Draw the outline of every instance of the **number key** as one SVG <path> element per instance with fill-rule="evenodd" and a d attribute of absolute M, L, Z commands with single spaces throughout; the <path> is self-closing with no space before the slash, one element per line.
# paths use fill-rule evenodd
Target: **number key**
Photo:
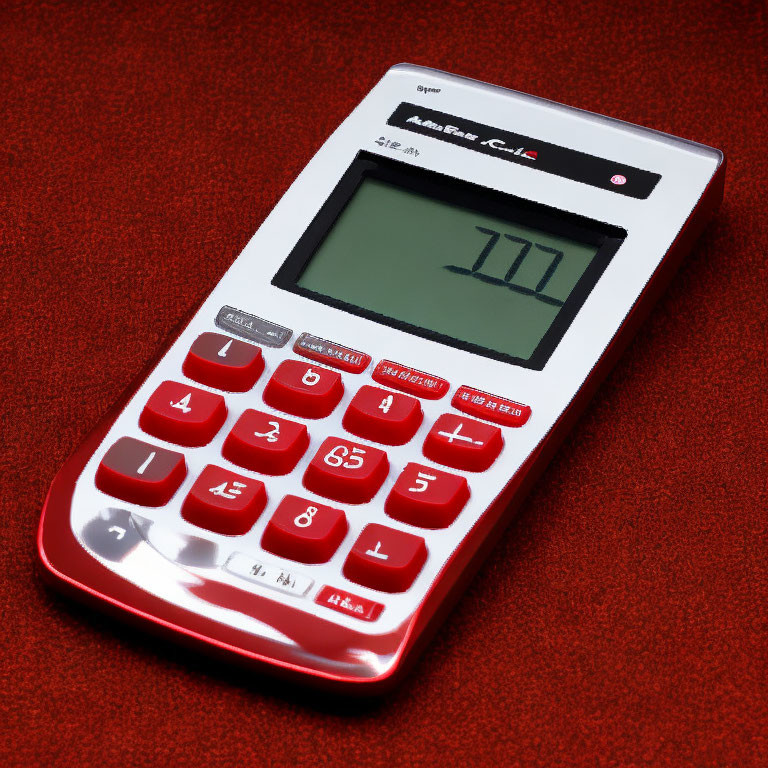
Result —
<path fill-rule="evenodd" d="M 454 521 L 470 497 L 469 487 L 465 478 L 446 472 L 412 462 L 407 464 L 403 471 L 397 479 L 385 502 L 385 511 L 389 516 L 402 522 L 421 527 L 434 529 L 447 527 Z"/>
<path fill-rule="evenodd" d="M 101 461 L 95 475 L 95 484 L 101 491 L 122 500 L 146 506 L 159 507 L 167 503 L 179 487 L 186 476 L 186 463 L 183 454 L 161 448 L 130 437 L 123 437 L 116 441 L 109 449 Z"/>
<path fill-rule="evenodd" d="M 265 529 L 261 543 L 263 549 L 279 556 L 307 564 L 323 563 L 329 560 L 343 540 L 348 530 L 348 524 L 344 512 L 333 508 L 288 494 L 281 502 Z"/>
<path fill-rule="evenodd" d="M 202 446 L 211 441 L 224 423 L 227 413 L 224 398 L 220 395 L 173 381 L 164 381 L 155 391 L 146 404 L 140 416 L 139 425 L 147 433 L 164 440 L 186 446 Z"/>
<path fill-rule="evenodd" d="M 191 346 L 182 366 L 183 373 L 189 378 L 208 386 L 227 391 L 244 392 L 252 388 L 264 369 L 263 356 L 260 347 L 217 333 L 207 332 L 200 335 Z"/>
<path fill-rule="evenodd" d="M 421 423 L 423 416 L 419 401 L 415 398 L 368 385 L 363 385 L 355 395 L 347 409 L 342 422 L 345 429 L 360 437 L 390 445 L 401 445 L 407 443 L 413 436 Z"/>
<path fill-rule="evenodd" d="M 409 588 L 421 570 L 427 558 L 427 549 L 423 538 L 378 524 L 368 524 L 363 530 L 346 559 L 343 571 L 346 578 L 359 584 L 378 590 L 392 593 L 405 591 Z"/>
<path fill-rule="evenodd" d="M 193 485 L 182 506 L 181 514 L 184 519 L 193 524 L 208 530 L 227 535 L 240 535 L 246 533 L 254 524 L 266 505 L 267 496 L 264 484 L 257 480 L 243 476 L 214 465 L 207 465 Z"/>
<path fill-rule="evenodd" d="M 306 426 L 268 413 L 248 409 L 240 417 L 225 440 L 221 454 L 230 461 L 239 466 L 268 475 L 284 475 L 292 471 L 309 445 L 309 437 Z"/>
<path fill-rule="evenodd" d="M 279 365 L 265 387 L 263 395 L 264 402 L 275 409 L 306 418 L 322 418 L 328 416 L 335 408 L 341 399 L 344 389 L 340 374 L 323 367 L 295 360 L 286 360 Z"/>
<path fill-rule="evenodd" d="M 379 449 L 359 444 L 339 438 L 331 437 L 325 440 L 305 471 L 303 481 L 306 488 L 315 493 L 338 501 L 352 503 L 363 503 L 371 500 L 381 486 L 388 473 L 389 465 L 386 453 Z"/>

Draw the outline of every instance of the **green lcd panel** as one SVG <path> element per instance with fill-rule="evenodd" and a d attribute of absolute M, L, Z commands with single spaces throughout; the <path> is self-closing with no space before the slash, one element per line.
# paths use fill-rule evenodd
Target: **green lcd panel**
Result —
<path fill-rule="evenodd" d="M 374 178 L 364 178 L 297 279 L 298 287 L 380 316 L 512 358 L 530 360 L 600 250 L 598 245 L 581 242 L 514 221 L 453 204 Z"/>

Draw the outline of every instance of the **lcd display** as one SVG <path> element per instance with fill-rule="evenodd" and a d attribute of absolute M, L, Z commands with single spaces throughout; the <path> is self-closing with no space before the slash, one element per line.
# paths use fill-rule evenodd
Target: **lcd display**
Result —
<path fill-rule="evenodd" d="M 376 178 L 364 178 L 296 280 L 297 287 L 389 319 L 512 358 L 530 360 L 597 254 L 600 246 L 570 239 L 526 225 L 524 221 L 512 221 L 440 200 Z"/>

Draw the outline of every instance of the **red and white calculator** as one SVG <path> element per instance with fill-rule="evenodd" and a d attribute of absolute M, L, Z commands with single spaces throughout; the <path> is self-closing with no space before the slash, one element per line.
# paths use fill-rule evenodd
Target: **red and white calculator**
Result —
<path fill-rule="evenodd" d="M 395 682 L 445 614 L 659 294 L 721 200 L 725 167 L 722 153 L 712 148 L 502 88 L 411 65 L 392 67 L 313 157 L 194 316 L 144 379 L 90 435 L 53 481 L 39 528 L 39 556 L 56 583 L 117 612 L 264 669 L 349 692 L 374 692 Z"/>

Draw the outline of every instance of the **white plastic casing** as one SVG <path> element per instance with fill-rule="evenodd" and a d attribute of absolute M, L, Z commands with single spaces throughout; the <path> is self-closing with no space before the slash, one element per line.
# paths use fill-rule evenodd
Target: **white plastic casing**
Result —
<path fill-rule="evenodd" d="M 186 587 L 200 577 L 232 584 L 363 633 L 383 634 L 403 624 L 422 600 L 451 553 L 547 433 L 584 382 L 697 203 L 723 157 L 717 150 L 494 86 L 410 65 L 393 66 L 326 142 L 293 183 L 154 370 L 136 392 L 86 466 L 75 488 L 70 525 L 81 543 L 86 525 L 112 507 L 131 512 L 147 543 L 117 563 L 93 552 L 103 565 L 139 587 L 185 609 L 254 634 L 289 642 L 272 628 L 250 616 L 202 600 Z M 272 286 L 273 277 L 341 177 L 361 149 L 625 229 L 629 233 L 541 372 L 471 354 L 364 319 Z M 282 477 L 262 477 L 230 464 L 220 455 L 223 439 L 245 408 L 272 411 L 262 400 L 263 386 L 280 361 L 293 357 L 292 342 L 303 331 L 370 354 L 375 362 L 386 358 L 449 380 L 451 392 L 439 401 L 423 400 L 424 421 L 413 441 L 402 447 L 386 448 L 392 468 L 385 483 L 370 504 L 341 505 L 313 495 L 301 486 L 302 474 L 322 440 L 330 434 L 367 443 L 346 433 L 340 424 L 346 406 L 361 384 L 371 383 L 370 368 L 363 375 L 343 373 L 344 399 L 331 416 L 317 421 L 287 417 L 308 425 L 312 444 L 292 474 Z M 211 445 L 185 450 L 143 434 L 138 425 L 140 411 L 156 387 L 165 379 L 184 381 L 181 365 L 193 341 L 204 331 L 218 331 L 213 319 L 225 304 L 293 329 L 293 338 L 283 349 L 263 348 L 267 368 L 251 392 L 226 395 L 228 419 Z M 530 405 L 533 414 L 524 428 L 503 428 L 504 450 L 489 471 L 466 474 L 472 498 L 454 523 L 444 530 L 426 531 L 393 520 L 385 515 L 382 504 L 400 471 L 410 460 L 430 465 L 420 451 L 426 434 L 440 413 L 451 412 L 451 394 L 462 384 Z M 391 113 L 406 101 L 658 173 L 662 177 L 648 199 L 637 200 L 386 125 Z M 185 481 L 167 507 L 155 509 L 123 503 L 100 492 L 94 485 L 95 470 L 108 447 L 125 435 L 184 452 L 189 470 Z M 323 565 L 300 565 L 261 551 L 259 542 L 265 526 L 280 500 L 289 492 L 345 509 L 351 530 L 331 560 Z M 269 493 L 268 507 L 250 532 L 237 538 L 203 531 L 180 518 L 180 505 L 197 476 L 208 462 L 263 480 Z M 388 595 L 347 581 L 341 573 L 344 560 L 362 528 L 371 521 L 425 537 L 429 554 L 424 568 L 408 592 Z M 264 564 L 280 566 L 313 582 L 304 596 L 279 592 L 229 573 L 221 567 L 234 552 L 247 553 Z M 367 623 L 314 603 L 315 594 L 326 583 L 385 605 L 378 620 Z M 189 536 L 212 541 L 210 561 L 194 567 L 173 562 Z M 418 150 L 418 157 L 393 151 L 377 143 L 382 136 Z"/>

